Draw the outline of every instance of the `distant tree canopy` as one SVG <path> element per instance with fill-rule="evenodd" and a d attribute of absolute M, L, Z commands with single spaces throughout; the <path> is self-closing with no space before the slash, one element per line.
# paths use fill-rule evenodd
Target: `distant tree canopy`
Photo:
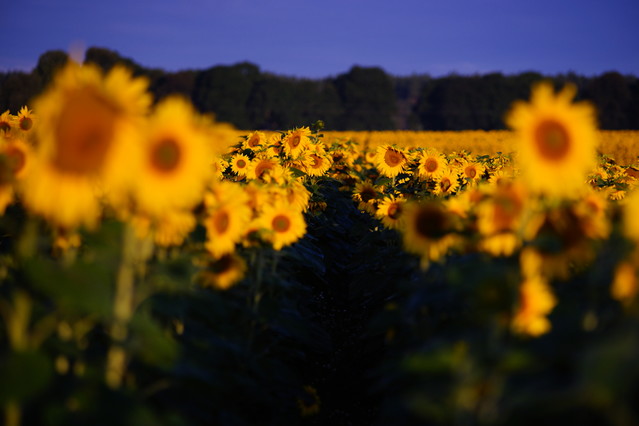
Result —
<path fill-rule="evenodd" d="M 117 64 L 123 64 L 130 68 L 134 75 L 147 77 L 156 102 L 175 93 L 190 99 L 199 111 L 214 114 L 218 121 L 228 122 L 241 129 L 286 129 L 309 125 L 318 120 L 323 120 L 328 130 L 384 130 L 397 129 L 420 130 L 492 130 L 505 128 L 503 117 L 515 100 L 528 99 L 532 84 L 544 79 L 553 81 L 558 88 L 569 82 L 577 86 L 579 100 L 587 100 L 596 105 L 600 129 L 639 129 L 639 77 L 611 71 L 595 77 L 584 77 L 572 73 L 552 76 L 531 72 L 509 75 L 497 73 L 468 76 L 452 75 L 436 78 L 425 75 L 399 77 L 388 75 L 382 68 L 354 66 L 347 72 L 334 77 L 322 79 L 303 79 L 281 76 L 261 71 L 258 66 L 248 62 L 212 67 L 207 69 L 170 72 L 145 67 L 108 49 L 93 47 L 87 50 L 85 60 L 107 71 Z M 15 113 L 24 105 L 31 105 L 32 99 L 47 87 L 56 71 L 68 61 L 68 56 L 64 51 L 54 50 L 42 54 L 37 65 L 31 72 L 0 72 L 0 112 L 8 109 Z"/>

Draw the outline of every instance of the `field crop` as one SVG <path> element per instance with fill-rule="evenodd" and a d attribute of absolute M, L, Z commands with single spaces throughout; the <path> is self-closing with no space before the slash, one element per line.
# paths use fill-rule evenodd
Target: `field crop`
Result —
<path fill-rule="evenodd" d="M 591 106 L 574 101 L 570 86 L 556 93 L 547 85 L 534 86 L 530 102 L 514 104 L 507 118 L 508 132 L 327 132 L 318 123 L 277 132 L 239 131 L 196 112 L 188 100 L 170 96 L 153 107 L 146 81 L 117 66 L 105 74 L 92 66 L 69 63 L 32 105 L 0 115 L 0 378 L 0 403 L 6 425 L 33 424 L 459 424 L 516 425 L 544 421 L 598 425 L 639 423 L 639 298 L 639 210 L 637 132 L 597 131 Z"/>

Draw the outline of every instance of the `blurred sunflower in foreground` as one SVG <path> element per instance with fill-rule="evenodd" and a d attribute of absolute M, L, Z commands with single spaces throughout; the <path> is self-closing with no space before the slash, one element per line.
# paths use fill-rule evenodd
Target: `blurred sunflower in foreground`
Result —
<path fill-rule="evenodd" d="M 514 130 L 519 154 L 519 164 L 523 179 L 533 191 L 553 197 L 573 197 L 580 194 L 586 184 L 587 175 L 596 165 L 596 134 L 595 109 L 587 102 L 571 102 L 576 93 L 576 87 L 567 84 L 559 93 L 555 94 L 551 83 L 541 83 L 533 87 L 530 102 L 516 102 L 506 117 L 506 123 Z"/>
<path fill-rule="evenodd" d="M 34 101 L 34 108 L 38 113 L 38 125 L 35 129 L 36 135 L 36 149 L 33 168 L 24 182 L 23 201 L 29 210 L 44 217 L 55 226 L 71 229 L 80 226 L 95 227 L 102 212 L 100 195 L 111 190 L 124 180 L 132 168 L 131 157 L 127 152 L 128 148 L 138 144 L 139 138 L 138 130 L 139 122 L 145 115 L 151 102 L 151 96 L 147 93 L 148 81 L 141 78 L 134 78 L 129 70 L 117 65 L 105 76 L 95 65 L 81 65 L 70 61 L 55 77 L 52 85 Z"/>

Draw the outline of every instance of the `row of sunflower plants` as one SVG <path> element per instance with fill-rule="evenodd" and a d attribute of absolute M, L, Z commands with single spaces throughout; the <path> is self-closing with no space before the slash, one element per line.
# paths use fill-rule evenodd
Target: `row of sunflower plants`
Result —
<path fill-rule="evenodd" d="M 575 92 L 570 86 L 555 95 L 550 85 L 535 86 L 530 102 L 514 104 L 507 118 L 516 140 L 515 152 L 487 156 L 386 143 L 371 149 L 351 139 L 326 139 L 318 125 L 265 134 L 256 130 L 234 141 L 230 128 L 196 112 L 188 101 L 171 97 L 152 107 L 146 81 L 117 66 L 106 74 L 91 66 L 69 63 L 32 107 L 0 116 L 0 195 L 2 215 L 0 310 L 4 326 L 0 331 L 2 382 L 0 397 L 6 424 L 256 424 L 449 423 L 518 424 L 545 416 L 580 416 L 582 423 L 627 424 L 636 420 L 637 369 L 630 362 L 637 352 L 636 304 L 639 227 L 639 205 L 634 170 L 597 153 L 594 111 L 588 104 L 572 102 Z"/>

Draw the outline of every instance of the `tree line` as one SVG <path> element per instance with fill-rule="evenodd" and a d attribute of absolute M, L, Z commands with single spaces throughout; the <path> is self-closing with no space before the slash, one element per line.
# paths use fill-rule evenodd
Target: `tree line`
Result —
<path fill-rule="evenodd" d="M 505 75 L 500 73 L 466 76 L 452 74 L 436 78 L 428 75 L 392 76 L 379 67 L 353 66 L 348 72 L 322 79 L 293 78 L 261 71 L 258 66 L 249 62 L 215 66 L 202 70 L 188 70 L 173 72 L 144 67 L 112 50 L 92 46 L 86 51 L 85 62 L 95 63 L 105 71 L 117 64 L 126 64 L 136 75 L 148 77 L 156 102 L 172 94 L 180 94 L 190 99 L 201 113 L 214 113 L 218 121 L 228 122 L 240 129 L 255 129 L 276 130 L 308 125 L 321 119 L 329 130 L 491 130 L 504 129 L 503 116 L 515 100 L 528 99 L 531 86 L 535 81 L 551 80 L 558 88 L 569 82 L 577 86 L 577 100 L 589 100 L 597 107 L 599 128 L 608 130 L 639 129 L 639 77 L 611 71 L 591 78 L 573 73 L 547 76 L 534 72 Z M 35 68 L 30 72 L 0 72 L 0 112 L 8 109 L 15 113 L 24 105 L 30 105 L 32 99 L 46 87 L 57 69 L 70 59 L 64 51 L 52 50 L 41 55 Z"/>

